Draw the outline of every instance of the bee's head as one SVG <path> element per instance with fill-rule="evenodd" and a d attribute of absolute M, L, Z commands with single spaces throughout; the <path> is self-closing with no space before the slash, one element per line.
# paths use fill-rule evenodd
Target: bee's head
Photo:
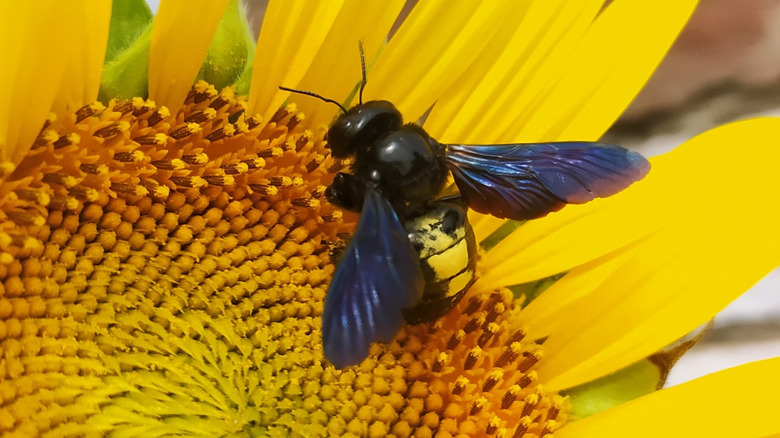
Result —
<path fill-rule="evenodd" d="M 392 103 L 382 100 L 376 100 L 356 105 L 338 117 L 330 127 L 327 134 L 328 145 L 334 157 L 339 158 L 345 158 L 356 154 L 359 147 L 367 148 L 380 139 L 392 132 L 401 128 L 402 124 L 402 116 Z"/>

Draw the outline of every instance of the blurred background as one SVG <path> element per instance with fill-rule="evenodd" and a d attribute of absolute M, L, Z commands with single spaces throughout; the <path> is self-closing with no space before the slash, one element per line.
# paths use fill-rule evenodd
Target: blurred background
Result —
<path fill-rule="evenodd" d="M 748 118 L 769 115 L 780 116 L 780 0 L 700 0 L 699 6 L 688 25 L 647 85 L 621 118 L 606 136 L 605 141 L 616 143 L 635 149 L 648 156 L 660 154 L 707 130 L 726 123 Z M 769 275 L 718 315 L 711 331 L 677 363 L 667 382 L 668 387 L 712 372 L 744 363 L 780 355 L 780 270 Z M 266 0 L 244 0 L 257 34 L 265 7 Z M 750 144 L 734 144 L 734 153 L 750 153 Z M 155 10 L 159 0 L 148 0 Z"/>

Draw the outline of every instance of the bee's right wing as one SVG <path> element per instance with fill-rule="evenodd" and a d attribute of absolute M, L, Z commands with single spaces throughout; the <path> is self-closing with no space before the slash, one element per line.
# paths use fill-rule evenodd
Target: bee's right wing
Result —
<path fill-rule="evenodd" d="M 471 209 L 501 218 L 520 220 L 534 219 L 560 209 L 567 204 L 579 204 L 601 197 L 612 196 L 648 174 L 650 163 L 640 154 L 615 145 L 586 142 L 560 142 L 551 143 L 491 145 L 445 145 L 445 159 L 461 194 Z"/>
<path fill-rule="evenodd" d="M 403 226 L 389 202 L 369 185 L 365 194 L 359 224 L 342 256 L 327 292 L 322 318 L 323 345 L 326 358 L 335 366 L 340 368 L 359 363 L 367 356 L 370 343 L 375 341 L 390 342 L 394 338 L 404 321 L 402 309 L 413 307 L 421 299 L 424 283 L 418 255 L 414 249 Z"/>

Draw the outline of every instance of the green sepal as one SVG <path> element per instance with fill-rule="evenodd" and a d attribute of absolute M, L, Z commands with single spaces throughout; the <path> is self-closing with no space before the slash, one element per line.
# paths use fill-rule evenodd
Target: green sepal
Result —
<path fill-rule="evenodd" d="M 206 58 L 198 75 L 198 80 L 204 80 L 213 85 L 218 89 L 235 84 L 250 65 L 253 58 L 255 47 L 245 14 L 238 0 L 230 0 L 214 36 Z"/>
<path fill-rule="evenodd" d="M 113 98 L 122 99 L 129 99 L 133 97 L 140 97 L 145 98 L 148 94 L 148 78 L 150 46 L 153 23 L 149 23 L 137 39 L 110 62 L 104 66 L 98 98 L 101 102 L 106 103 Z"/>
<path fill-rule="evenodd" d="M 111 61 L 134 42 L 141 34 L 153 19 L 153 15 L 148 5 L 145 0 L 113 0 L 108 40 L 104 61 L 104 65 Z"/>
<path fill-rule="evenodd" d="M 240 76 L 236 84 L 236 90 L 237 94 L 247 96 L 249 93 L 252 79 L 253 69 L 253 62 L 248 62 L 247 66 Z M 254 48 L 253 48 L 250 60 L 254 57 Z"/>
<path fill-rule="evenodd" d="M 680 357 L 703 338 L 712 328 L 714 322 L 710 321 L 674 342 L 648 357 L 612 374 L 568 390 L 563 393 L 569 396 L 572 404 L 572 420 L 581 419 L 663 388 L 670 371 Z"/>
<path fill-rule="evenodd" d="M 657 390 L 665 377 L 659 368 L 649 359 L 643 359 L 621 370 L 609 375 L 565 391 L 564 395 L 569 396 L 572 404 L 572 420 L 574 421 L 585 418 Z"/>

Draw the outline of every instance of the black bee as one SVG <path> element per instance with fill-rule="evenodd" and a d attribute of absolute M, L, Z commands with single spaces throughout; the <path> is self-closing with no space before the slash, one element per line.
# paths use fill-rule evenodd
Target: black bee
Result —
<path fill-rule="evenodd" d="M 410 323 L 434 321 L 454 307 L 474 280 L 477 246 L 462 203 L 479 212 L 515 220 L 526 220 L 541 217 L 568 204 L 576 204 L 615 194 L 641 178 L 649 171 L 649 162 L 639 154 L 617 146 L 588 142 L 488 145 L 444 145 L 430 137 L 422 127 L 413 123 L 404 124 L 400 112 L 388 101 L 361 101 L 366 80 L 364 66 L 359 103 L 348 110 L 336 102 L 310 92 L 282 88 L 288 91 L 310 95 L 338 105 L 344 111 L 331 125 L 327 134 L 328 145 L 334 158 L 354 158 L 351 173 L 338 173 L 326 191 L 327 200 L 338 206 L 361 213 L 359 223 L 339 263 L 326 295 L 322 319 L 323 343 L 326 358 L 338 368 L 356 364 L 367 356 L 370 342 L 391 342 L 405 320 Z M 439 198 L 451 171 L 462 200 Z"/>

